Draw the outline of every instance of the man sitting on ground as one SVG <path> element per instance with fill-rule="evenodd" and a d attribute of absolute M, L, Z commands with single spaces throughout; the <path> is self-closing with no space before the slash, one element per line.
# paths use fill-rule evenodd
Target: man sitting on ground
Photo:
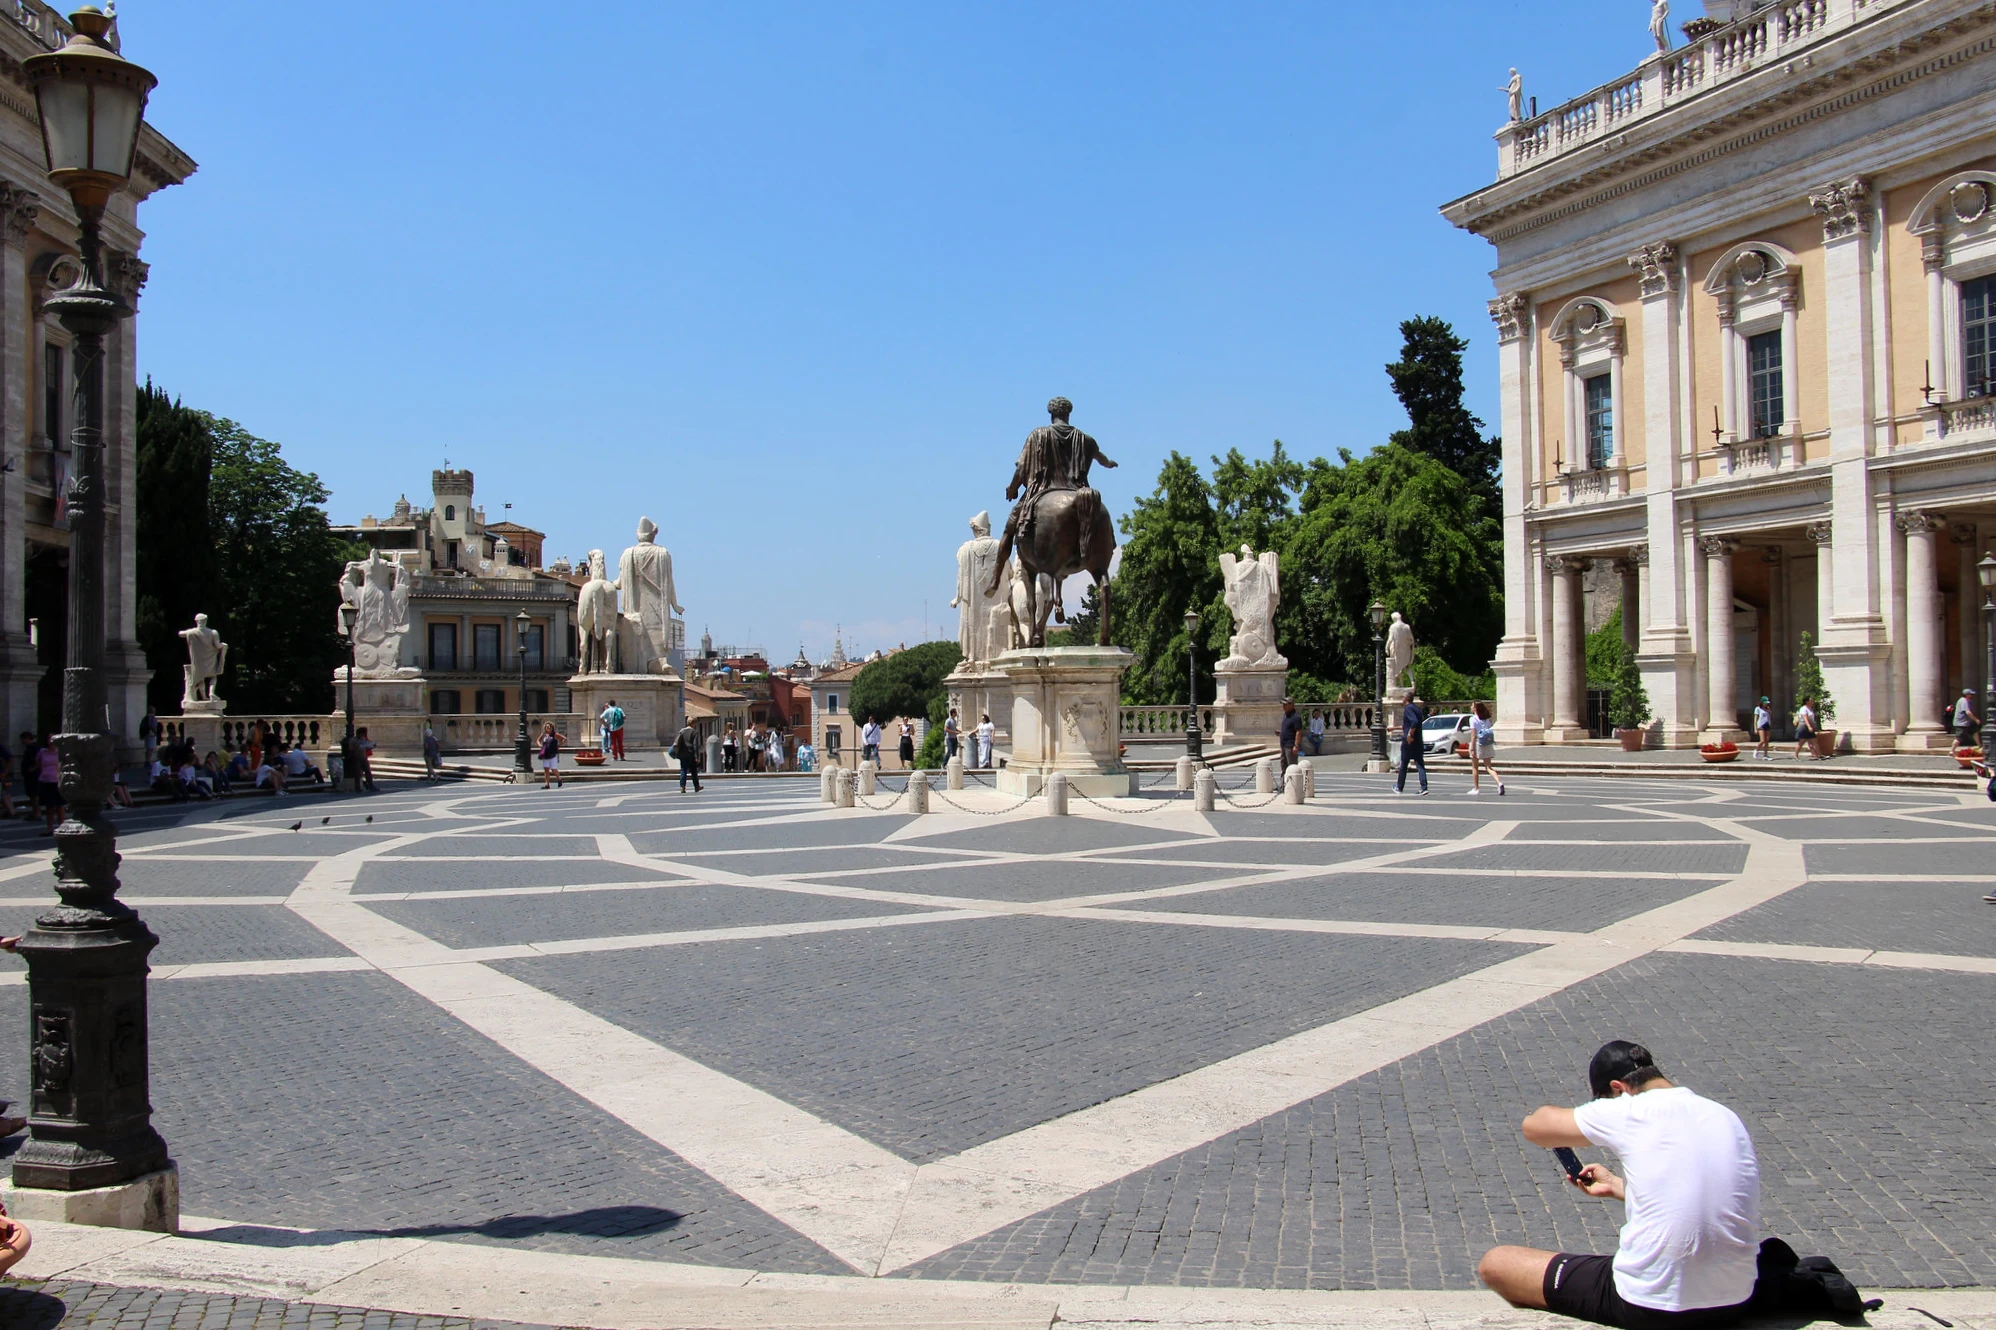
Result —
<path fill-rule="evenodd" d="M 1621 1157 L 1627 1180 L 1591 1163 L 1571 1182 L 1592 1196 L 1626 1200 L 1626 1216 L 1615 1256 L 1575 1255 L 1506 1245 L 1486 1252 L 1477 1271 L 1485 1283 L 1517 1308 L 1537 1308 L 1627 1330 L 1712 1329 L 1741 1319 L 1755 1290 L 1759 1249 L 1759 1179 L 1755 1146 L 1735 1113 L 1665 1079 L 1643 1047 L 1619 1039 L 1604 1045 L 1593 1057 L 1588 1074 L 1595 1101 L 1577 1108 L 1541 1107 L 1522 1123 L 1526 1140 L 1546 1148 L 1606 1146 Z"/>
<path fill-rule="evenodd" d="M 285 750 L 282 757 L 287 787 L 297 782 L 304 782 L 314 786 L 322 783 L 323 777 L 317 766 L 311 763 L 309 756 L 302 745 L 294 745 Z"/>

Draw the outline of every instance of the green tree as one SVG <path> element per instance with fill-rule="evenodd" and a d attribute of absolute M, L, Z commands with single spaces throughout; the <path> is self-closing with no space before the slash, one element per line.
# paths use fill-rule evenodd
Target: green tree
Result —
<path fill-rule="evenodd" d="M 1805 631 L 1801 634 L 1794 676 L 1794 697 L 1798 705 L 1803 701 L 1813 698 L 1819 723 L 1825 726 L 1835 718 L 1835 703 L 1828 693 L 1811 634 Z"/>
<path fill-rule="evenodd" d="M 348 658 L 344 641 L 338 633 L 338 584 L 346 559 L 357 556 L 354 547 L 333 535 L 323 506 L 329 494 L 316 475 L 296 470 L 283 460 L 280 444 L 254 436 L 236 422 L 202 413 L 214 442 L 209 500 L 217 605 L 211 614 L 230 647 L 224 689 L 234 714 L 322 714 L 333 708 L 333 674 Z"/>
<path fill-rule="evenodd" d="M 1618 638 L 1614 644 L 1615 655 L 1609 702 L 1609 722 L 1617 730 L 1639 729 L 1645 727 L 1652 718 L 1652 709 L 1634 652 Z"/>
<path fill-rule="evenodd" d="M 1466 674 L 1452 668 L 1431 646 L 1419 645 L 1416 649 L 1410 672 L 1416 691 L 1430 704 L 1479 700 L 1495 700 L 1495 675 L 1490 672 Z"/>
<path fill-rule="evenodd" d="M 1341 465 L 1314 461 L 1302 496 L 1301 511 L 1282 550 L 1283 598 L 1278 613 L 1278 638 L 1294 667 L 1322 679 L 1372 679 L 1373 634 L 1367 609 L 1376 597 L 1405 616 L 1420 640 L 1453 669 L 1469 676 L 1484 673 L 1502 630 L 1501 547 L 1498 522 L 1464 479 L 1432 457 L 1391 442 L 1360 460 L 1341 450 Z"/>
<path fill-rule="evenodd" d="M 859 724 L 870 718 L 885 723 L 897 717 L 933 717 L 933 706 L 947 695 L 942 682 L 963 658 L 959 645 L 952 641 L 934 641 L 898 652 L 865 666 L 852 681 L 848 710 Z"/>
<path fill-rule="evenodd" d="M 1124 679 L 1125 696 L 1136 705 L 1167 705 L 1182 701 L 1188 642 L 1182 618 L 1189 607 L 1201 612 L 1202 701 L 1211 701 L 1210 674 L 1204 674 L 1215 653 L 1212 644 L 1216 634 L 1223 654 L 1226 634 L 1225 616 L 1219 613 L 1221 584 L 1218 562 L 1220 535 L 1211 489 L 1191 459 L 1174 450 L 1161 468 L 1156 493 L 1140 499 L 1120 523 L 1124 538 L 1118 571 L 1111 590 L 1112 641 L 1133 651 L 1137 660 Z"/>
<path fill-rule="evenodd" d="M 1221 550 L 1237 550 L 1244 542 L 1258 552 L 1278 547 L 1294 516 L 1293 497 L 1301 491 L 1308 475 L 1307 467 L 1289 457 L 1280 439 L 1274 441 L 1270 458 L 1250 461 L 1237 448 L 1229 450 L 1224 458 L 1213 456 L 1212 490 Z"/>
<path fill-rule="evenodd" d="M 1590 688 L 1611 688 L 1620 670 L 1622 655 L 1626 649 L 1622 634 L 1622 621 L 1621 608 L 1617 606 L 1600 628 L 1588 633 L 1585 639 L 1585 654 L 1587 681 Z"/>
<path fill-rule="evenodd" d="M 217 621 L 225 620 L 225 602 L 216 595 L 216 553 L 211 531 L 210 490 L 215 446 L 207 415 L 170 398 L 148 379 L 138 392 L 136 419 L 137 501 L 136 614 L 138 639 L 153 673 L 147 701 L 156 714 L 178 714 L 183 690 L 184 645 L 177 633 L 191 626 L 196 613 L 208 613 Z"/>
<path fill-rule="evenodd" d="M 1498 477 L 1501 464 L 1501 439 L 1484 434 L 1484 423 L 1464 406 L 1462 353 L 1468 345 L 1444 319 L 1423 316 L 1401 323 L 1404 342 L 1400 359 L 1385 368 L 1395 392 L 1409 415 L 1409 427 L 1394 434 L 1390 442 L 1428 456 L 1462 477 L 1495 514 L 1499 502 Z"/>

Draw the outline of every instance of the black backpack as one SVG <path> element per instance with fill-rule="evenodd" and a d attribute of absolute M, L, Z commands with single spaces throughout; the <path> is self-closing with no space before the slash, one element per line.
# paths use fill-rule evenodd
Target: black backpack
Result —
<path fill-rule="evenodd" d="M 1799 1258 L 1791 1246 L 1779 1238 L 1764 1239 L 1758 1254 L 1758 1274 L 1751 1305 L 1757 1315 L 1841 1318 L 1857 1317 L 1883 1306 L 1882 1298 L 1866 1300 L 1830 1258 L 1818 1256 Z"/>

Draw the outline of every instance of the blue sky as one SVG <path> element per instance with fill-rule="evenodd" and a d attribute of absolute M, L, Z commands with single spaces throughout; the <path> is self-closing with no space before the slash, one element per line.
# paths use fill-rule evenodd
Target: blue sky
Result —
<path fill-rule="evenodd" d="M 472 467 L 486 510 L 548 531 L 550 554 L 622 549 L 643 513 L 662 525 L 693 634 L 822 656 L 837 624 L 862 648 L 952 634 L 953 553 L 979 508 L 1004 517 L 1003 489 L 1020 442 L 1058 392 L 1122 468 L 1097 477 L 1115 512 L 1150 490 L 1167 452 L 1264 451 L 1277 436 L 1301 457 L 1367 450 L 1404 422 L 1380 366 L 1396 356 L 1403 317 L 1438 313 L 1470 338 L 1471 405 L 1496 417 L 1486 243 L 1450 229 L 1436 206 L 1491 180 L 1509 65 L 1546 108 L 1634 66 L 1647 48 L 1647 0 L 1428 3 L 828 4 L 291 4 L 122 0 L 124 49 L 161 77 L 149 118 L 202 163 L 197 176 L 144 205 L 151 273 L 140 325 L 140 370 L 192 404 L 239 420 L 331 486 L 335 521 L 386 513 L 400 491 L 424 503 L 431 467 Z"/>

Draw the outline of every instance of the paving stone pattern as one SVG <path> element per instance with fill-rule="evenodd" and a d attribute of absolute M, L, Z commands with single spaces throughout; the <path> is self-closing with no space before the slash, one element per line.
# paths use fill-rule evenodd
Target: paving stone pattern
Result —
<path fill-rule="evenodd" d="M 1776 900 L 1705 930 L 1697 936 L 1717 940 L 1789 943 L 1818 946 L 1864 948 L 1988 957 L 1996 955 L 1996 908 L 1973 909 L 1988 886 L 1958 882 L 1813 882 Z"/>
<path fill-rule="evenodd" d="M 129 1288 L 70 1281 L 18 1281 L 0 1278 L 0 1326 L 8 1330 L 551 1330 L 512 1322 L 406 1314 L 221 1293 Z"/>
<path fill-rule="evenodd" d="M 1422 873 L 1376 874 L 1361 871 L 1134 902 L 1135 909 L 1223 913 L 1284 918 L 1396 921 L 1586 931 L 1709 888 L 1709 880 L 1563 881 L 1555 877 L 1525 874 L 1460 876 Z"/>

